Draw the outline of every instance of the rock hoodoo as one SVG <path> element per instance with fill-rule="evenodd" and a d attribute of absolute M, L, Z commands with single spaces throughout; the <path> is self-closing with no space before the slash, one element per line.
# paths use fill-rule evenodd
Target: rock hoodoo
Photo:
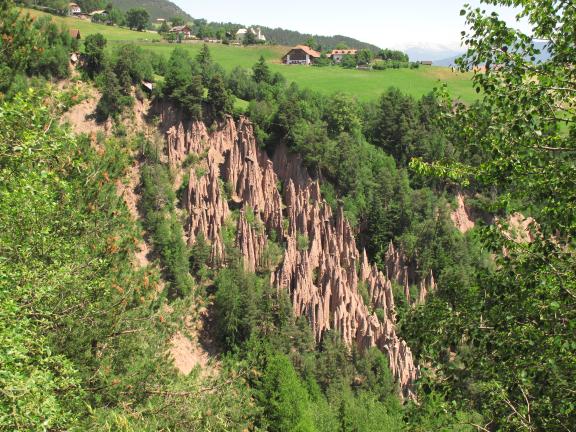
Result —
<path fill-rule="evenodd" d="M 184 202 L 188 215 L 186 228 L 189 243 L 193 244 L 200 235 L 211 244 L 213 263 L 218 264 L 225 257 L 224 230 L 231 219 L 232 207 L 237 208 L 235 241 L 244 258 L 245 269 L 253 271 L 262 267 L 264 250 L 271 237 L 279 240 L 286 248 L 280 265 L 271 273 L 271 283 L 279 289 L 289 290 L 295 315 L 307 317 L 318 342 L 326 330 L 336 330 L 349 345 L 355 344 L 362 348 L 376 346 L 388 354 L 391 369 L 405 397 L 412 397 L 412 385 L 418 374 L 410 349 L 397 335 L 395 329 L 396 316 L 392 287 L 393 282 L 400 284 L 408 294 L 409 279 L 413 281 L 402 254 L 391 244 L 387 253 L 385 274 L 369 263 L 366 252 L 358 250 L 352 230 L 341 209 L 335 211 L 322 199 L 319 182 L 310 178 L 298 157 L 280 145 L 272 160 L 257 146 L 251 123 L 243 118 L 236 123 L 230 117 L 215 131 L 209 132 L 202 122 L 183 123 L 175 114 L 167 112 L 161 118 L 166 129 L 167 153 L 170 164 L 177 167 L 191 154 L 207 154 L 205 174 L 192 168 Z M 420 282 L 420 301 L 436 286 L 431 275 Z"/>

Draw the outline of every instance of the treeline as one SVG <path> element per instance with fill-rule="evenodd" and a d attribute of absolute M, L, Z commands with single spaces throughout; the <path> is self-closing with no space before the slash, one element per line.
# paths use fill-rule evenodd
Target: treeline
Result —
<path fill-rule="evenodd" d="M 280 45 L 293 46 L 305 43 L 312 38 L 315 42 L 315 49 L 320 47 L 320 50 L 329 50 L 336 49 L 340 47 L 347 47 L 359 49 L 366 49 L 372 52 L 377 52 L 381 49 L 374 45 L 351 38 L 343 35 L 325 36 L 306 34 L 295 31 L 278 28 L 261 27 L 262 31 L 266 36 L 268 41 L 274 44 Z"/>

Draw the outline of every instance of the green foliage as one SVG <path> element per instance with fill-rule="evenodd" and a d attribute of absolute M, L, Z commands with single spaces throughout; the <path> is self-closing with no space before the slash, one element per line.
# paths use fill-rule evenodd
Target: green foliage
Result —
<path fill-rule="evenodd" d="M 343 68 L 350 69 L 356 68 L 357 64 L 357 62 L 355 56 L 348 54 L 343 56 L 341 61 L 340 64 Z"/>
<path fill-rule="evenodd" d="M 89 76 L 93 78 L 104 69 L 105 59 L 105 49 L 107 41 L 103 35 L 98 33 L 86 37 L 84 44 L 84 50 L 85 56 L 84 63 L 84 67 Z"/>
<path fill-rule="evenodd" d="M 183 230 L 175 211 L 175 204 L 176 198 L 167 167 L 166 167 L 152 159 L 143 167 L 141 176 L 142 190 L 142 206 L 145 215 L 146 227 L 151 234 L 154 246 L 160 255 L 166 278 L 170 283 L 169 293 L 172 298 L 179 296 L 185 296 L 191 293 L 192 285 L 192 279 L 189 272 L 189 263 L 190 253 L 183 239 Z"/>
<path fill-rule="evenodd" d="M 261 380 L 261 385 L 257 394 L 260 404 L 264 410 L 264 415 L 268 424 L 268 430 L 282 432 L 296 431 L 303 432 L 315 431 L 312 418 L 312 409 L 306 389 L 302 384 L 289 358 L 285 355 L 277 354 L 268 358 L 266 367 Z"/>
<path fill-rule="evenodd" d="M 244 45 L 248 46 L 257 44 L 261 42 L 259 41 L 254 33 L 250 31 L 247 31 L 242 41 L 243 45 Z"/>
<path fill-rule="evenodd" d="M 373 52 L 367 49 L 363 49 L 358 51 L 356 55 L 356 59 L 357 65 L 369 65 L 372 61 L 374 57 L 374 56 Z"/>
<path fill-rule="evenodd" d="M 126 94 L 126 89 L 121 86 L 117 76 L 111 68 L 107 67 L 102 74 L 100 78 L 100 86 L 102 94 L 96 108 L 96 120 L 102 122 L 106 120 L 110 117 L 115 117 L 121 112 L 124 107 L 131 106 L 133 101 L 132 97 Z"/>
<path fill-rule="evenodd" d="M 297 247 L 299 251 L 305 251 L 308 249 L 309 245 L 309 240 L 307 235 L 298 233 L 297 236 Z"/>
<path fill-rule="evenodd" d="M 0 41 L 0 97 L 6 94 L 10 96 L 16 93 L 22 85 L 24 74 L 31 76 L 42 76 L 48 79 L 52 77 L 59 79 L 67 77 L 69 73 L 68 66 L 70 50 L 77 48 L 76 42 L 64 31 L 56 26 L 48 16 L 33 22 L 29 15 L 21 14 L 11 1 L 3 2 L 0 11 L 0 33 L 2 37 Z"/>
<path fill-rule="evenodd" d="M 469 109 L 461 106 L 447 117 L 454 122 L 451 134 L 472 157 L 453 163 L 424 164 L 421 160 L 412 164 L 416 170 L 486 191 L 497 191 L 496 210 L 529 212 L 537 222 L 530 228 L 534 239 L 528 243 L 514 242 L 506 233 L 507 223 L 482 229 L 479 236 L 483 246 L 493 254 L 494 267 L 479 270 L 477 276 L 451 271 L 444 275 L 445 290 L 410 318 L 409 340 L 423 358 L 435 365 L 435 372 L 429 374 L 431 387 L 447 394 L 461 406 L 474 406 L 496 430 L 565 430 L 575 428 L 573 412 L 575 401 L 571 386 L 576 369 L 573 341 L 576 282 L 573 242 L 575 231 L 573 140 L 557 127 L 563 123 L 572 124 L 575 118 L 572 97 L 571 60 L 574 56 L 574 47 L 569 35 L 574 29 L 575 9 L 556 1 L 526 1 L 516 4 L 532 29 L 529 35 L 509 27 L 498 15 L 467 7 L 463 11 L 469 30 L 462 33 L 468 52 L 458 61 L 462 70 L 486 64 L 486 72 L 475 73 L 474 81 L 483 101 Z M 539 53 L 533 38 L 547 39 L 550 59 L 541 63 L 535 58 Z M 462 277 L 473 280 L 464 291 L 455 282 Z M 510 1 L 493 1 L 494 5 L 511 6 Z M 435 335 L 425 329 L 435 321 Z"/>
<path fill-rule="evenodd" d="M 167 22 L 165 21 L 163 21 L 161 25 L 158 29 L 158 33 L 161 34 L 166 34 L 169 32 L 170 28 Z"/>
<path fill-rule="evenodd" d="M 138 31 L 142 31 L 148 27 L 150 23 L 150 16 L 147 10 L 143 8 L 132 8 L 126 12 L 125 18 L 126 24 L 130 29 L 134 29 Z"/>
<path fill-rule="evenodd" d="M 142 80 L 153 81 L 154 70 L 151 59 L 143 49 L 134 45 L 123 45 L 116 48 L 112 62 L 114 63 L 113 69 L 121 84 L 125 93 L 129 93 L 132 85 L 139 85 Z"/>
<path fill-rule="evenodd" d="M 219 74 L 215 74 L 212 78 L 208 86 L 208 90 L 207 101 L 211 110 L 212 117 L 216 119 L 223 119 L 225 115 L 231 113 L 233 109 L 233 97 L 230 91 L 226 88 L 223 77 Z"/>
<path fill-rule="evenodd" d="M 163 374 L 155 369 L 159 359 L 153 354 L 159 342 L 145 326 L 133 333 L 134 323 L 150 313 L 148 299 L 152 286 L 143 284 L 143 276 L 133 272 L 128 257 L 133 248 L 135 230 L 114 189 L 114 183 L 129 163 L 125 146 L 115 142 L 107 143 L 98 156 L 87 139 L 75 139 L 58 127 L 44 101 L 44 94 L 29 93 L 25 97 L 17 96 L 14 102 L 0 105 L 0 116 L 3 126 L 0 132 L 0 185 L 1 266 L 0 313 L 3 322 L 0 327 L 2 374 L 0 428 L 9 430 L 73 429 L 89 417 L 88 407 L 117 406 L 121 399 L 130 399 L 134 409 L 142 401 L 146 404 L 141 381 L 153 386 L 163 380 Z M 141 330 L 148 334 L 145 342 L 138 335 Z M 148 366 L 135 360 L 147 357 Z"/>
<path fill-rule="evenodd" d="M 401 51 L 388 49 L 383 49 L 378 52 L 378 57 L 386 61 L 408 62 L 409 58 L 407 54 Z"/>
<path fill-rule="evenodd" d="M 183 109 L 193 117 L 200 118 L 202 114 L 202 102 L 204 91 L 202 85 L 202 76 L 196 70 L 188 52 L 180 48 L 175 48 L 171 56 L 167 67 L 163 89 L 163 95 L 179 104 Z"/>
<path fill-rule="evenodd" d="M 260 83 L 262 82 L 267 83 L 271 83 L 271 73 L 269 68 L 263 56 L 261 56 L 258 62 L 253 66 L 252 70 L 253 74 L 253 78 L 256 83 Z"/>
<path fill-rule="evenodd" d="M 169 21 L 171 22 L 172 26 L 181 26 L 186 24 L 185 19 L 183 16 L 178 15 L 171 17 Z"/>

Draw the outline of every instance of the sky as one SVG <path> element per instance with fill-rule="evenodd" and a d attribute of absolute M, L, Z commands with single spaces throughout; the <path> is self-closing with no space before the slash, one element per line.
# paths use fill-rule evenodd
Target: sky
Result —
<path fill-rule="evenodd" d="M 247 25 L 257 24 L 269 27 L 276 27 L 321 35 L 331 35 L 340 34 L 348 36 L 383 47 L 405 49 L 411 46 L 437 46 L 457 50 L 460 45 L 460 33 L 465 27 L 464 17 L 458 15 L 466 0 L 307 0 L 292 0 L 280 2 L 269 0 L 220 0 L 216 1 L 188 0 L 171 0 L 192 16 L 218 22 L 232 22 Z M 509 22 L 513 22 L 515 13 L 509 9 L 496 10 Z M 479 4 L 478 0 L 467 1 L 475 6 Z"/>

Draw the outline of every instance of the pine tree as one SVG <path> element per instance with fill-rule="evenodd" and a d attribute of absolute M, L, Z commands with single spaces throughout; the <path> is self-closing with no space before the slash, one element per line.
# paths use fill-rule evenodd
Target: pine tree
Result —
<path fill-rule="evenodd" d="M 266 83 L 270 83 L 271 77 L 271 73 L 269 68 L 263 56 L 260 56 L 259 61 L 252 67 L 253 73 L 253 79 L 258 83 L 264 82 Z"/>

